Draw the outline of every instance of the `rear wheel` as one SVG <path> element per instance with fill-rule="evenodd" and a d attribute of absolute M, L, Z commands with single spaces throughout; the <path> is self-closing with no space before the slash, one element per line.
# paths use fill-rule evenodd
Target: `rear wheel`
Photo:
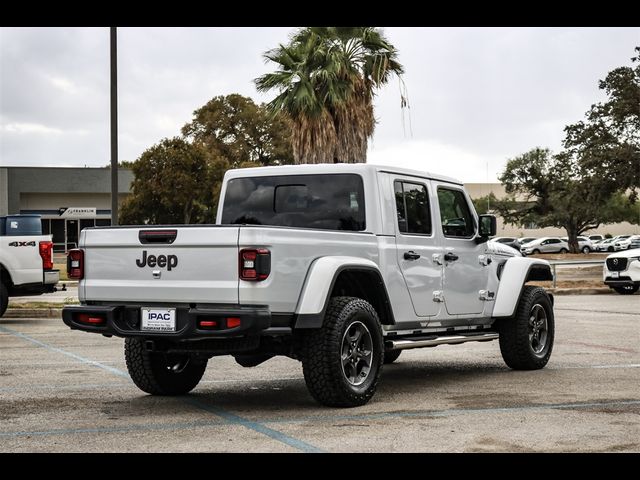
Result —
<path fill-rule="evenodd" d="M 531 370 L 543 368 L 547 364 L 552 351 L 554 340 L 554 317 L 552 304 L 544 289 L 525 285 L 514 318 L 502 319 L 498 325 L 500 350 L 505 363 L 511 368 L 518 370 Z"/>
<path fill-rule="evenodd" d="M 567 249 L 563 248 L 560 249 L 560 254 L 565 254 L 569 251 Z"/>
<path fill-rule="evenodd" d="M 382 331 L 376 311 L 367 301 L 353 297 L 335 297 L 331 299 L 321 328 L 307 332 L 304 338 L 302 360 L 304 377 L 309 391 L 316 400 L 324 405 L 336 407 L 352 407 L 366 404 L 374 395 L 382 369 L 384 355 Z"/>
<path fill-rule="evenodd" d="M 390 351 L 385 351 L 384 356 L 384 364 L 390 364 L 396 361 L 399 357 L 402 352 L 402 350 L 388 350 Z"/>
<path fill-rule="evenodd" d="M 591 249 L 587 246 L 586 246 L 582 248 L 582 252 L 585 254 L 589 254 L 591 251 Z"/>
<path fill-rule="evenodd" d="M 625 295 L 630 295 L 636 293 L 640 288 L 640 286 L 634 285 L 625 285 L 623 286 L 618 286 L 614 287 L 614 289 L 617 293 Z"/>
<path fill-rule="evenodd" d="M 8 292 L 5 285 L 3 285 L 5 284 L 0 282 L 0 316 L 1 318 L 4 314 L 8 306 Z"/>
<path fill-rule="evenodd" d="M 134 383 L 143 391 L 153 395 L 179 395 L 187 393 L 197 386 L 203 375 L 207 365 L 207 360 L 197 360 L 189 355 L 179 354 L 171 354 L 147 351 L 144 346 L 144 340 L 139 338 L 125 338 L 125 358 L 128 371 Z"/>

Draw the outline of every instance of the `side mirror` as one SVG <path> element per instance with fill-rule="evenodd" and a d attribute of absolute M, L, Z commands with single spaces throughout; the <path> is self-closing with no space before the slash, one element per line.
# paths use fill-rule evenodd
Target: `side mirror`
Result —
<path fill-rule="evenodd" d="M 497 235 L 496 234 L 497 228 L 497 223 L 495 215 L 479 215 L 479 236 L 485 238 Z"/>

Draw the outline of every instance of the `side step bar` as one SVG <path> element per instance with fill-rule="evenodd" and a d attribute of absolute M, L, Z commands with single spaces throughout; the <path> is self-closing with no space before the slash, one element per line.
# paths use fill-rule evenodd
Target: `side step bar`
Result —
<path fill-rule="evenodd" d="M 459 344 L 474 341 L 489 341 L 497 339 L 499 337 L 498 333 L 491 332 L 487 333 L 483 333 L 463 335 L 440 336 L 418 337 L 409 339 L 389 340 L 385 341 L 385 345 L 388 350 L 397 350 L 426 347 L 432 347 L 444 344 Z"/>

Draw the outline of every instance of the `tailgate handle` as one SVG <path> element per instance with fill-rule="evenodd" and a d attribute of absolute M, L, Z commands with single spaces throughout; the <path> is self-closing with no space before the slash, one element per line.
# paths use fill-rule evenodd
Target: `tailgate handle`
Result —
<path fill-rule="evenodd" d="M 177 234 L 177 230 L 173 229 L 174 230 L 139 230 L 139 237 L 140 243 L 145 244 L 171 244 L 175 241 Z"/>

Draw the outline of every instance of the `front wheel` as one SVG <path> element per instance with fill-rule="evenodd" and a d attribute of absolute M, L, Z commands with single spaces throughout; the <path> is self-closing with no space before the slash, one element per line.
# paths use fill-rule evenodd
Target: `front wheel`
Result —
<path fill-rule="evenodd" d="M 636 293 L 640 288 L 640 286 L 636 285 L 625 285 L 623 286 L 618 286 L 614 287 L 614 290 L 618 293 L 624 295 L 630 295 Z"/>
<path fill-rule="evenodd" d="M 582 251 L 584 254 L 588 254 L 592 251 L 591 250 L 588 246 L 584 246 L 586 247 L 583 247 Z"/>
<path fill-rule="evenodd" d="M 549 297 L 543 288 L 525 285 L 514 317 L 500 320 L 498 325 L 500 350 L 505 363 L 511 368 L 518 370 L 528 370 L 541 369 L 547 364 L 552 351 L 554 340 L 554 317 L 553 308 Z"/>
<path fill-rule="evenodd" d="M 532 254 L 537 255 L 541 254 L 540 253 L 540 250 L 536 249 L 534 249 L 532 253 Z"/>
<path fill-rule="evenodd" d="M 353 297 L 335 297 L 331 299 L 321 328 L 307 332 L 304 338 L 302 361 L 305 382 L 311 394 L 319 403 L 334 407 L 352 407 L 366 404 L 375 393 L 382 368 L 384 357 L 383 337 L 377 313 L 369 303 L 361 299 Z"/>
<path fill-rule="evenodd" d="M 149 394 L 170 396 L 186 394 L 197 386 L 205 371 L 207 364 L 207 360 L 200 360 L 184 354 L 173 354 L 147 351 L 144 346 L 144 340 L 139 338 L 125 338 L 125 358 L 128 371 L 133 381 L 140 389 Z"/>

